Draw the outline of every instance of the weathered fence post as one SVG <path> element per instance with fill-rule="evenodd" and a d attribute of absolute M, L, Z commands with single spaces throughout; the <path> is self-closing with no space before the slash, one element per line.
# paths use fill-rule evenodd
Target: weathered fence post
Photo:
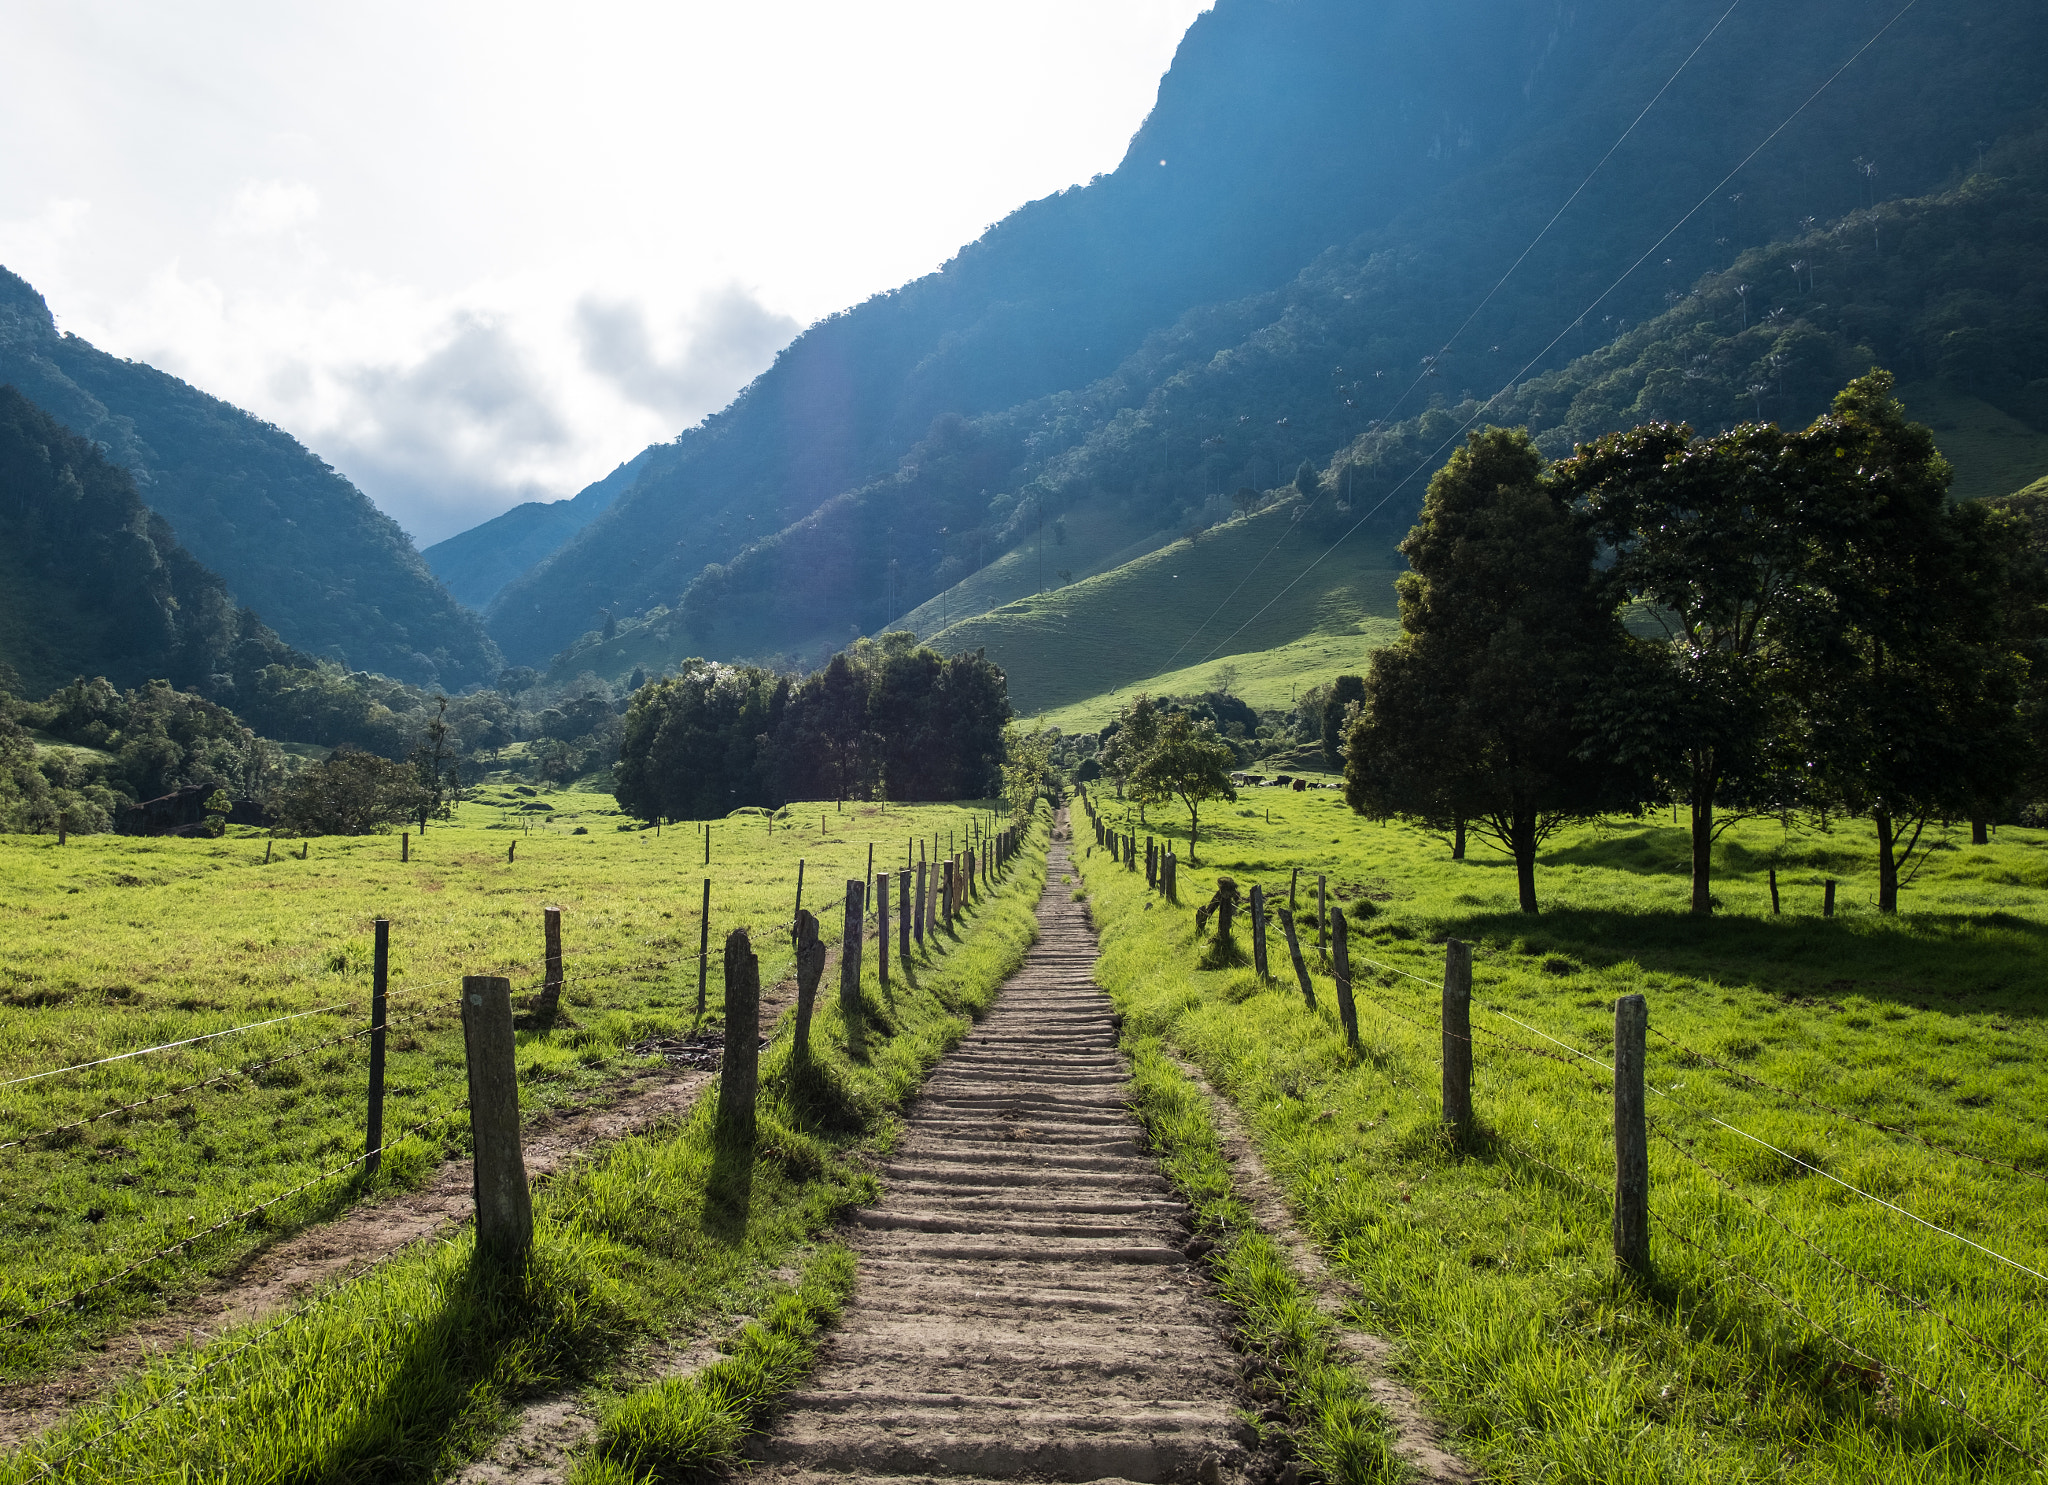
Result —
<path fill-rule="evenodd" d="M 711 863 L 711 826 L 707 820 L 704 831 L 704 859 L 703 864 L 707 866 Z"/>
<path fill-rule="evenodd" d="M 926 903 L 926 865 L 921 859 L 916 866 L 914 925 L 914 932 L 917 943 L 921 948 L 925 935 Z"/>
<path fill-rule="evenodd" d="M 517 840 L 508 843 L 508 852 L 507 856 L 508 864 L 516 862 L 516 852 Z"/>
<path fill-rule="evenodd" d="M 755 1138 L 755 1108 L 758 1089 L 759 963 L 744 927 L 729 934 L 724 947 L 725 982 L 724 1043 L 715 1126 L 716 1138 L 730 1145 L 751 1148 Z"/>
<path fill-rule="evenodd" d="M 1312 1012 L 1316 1010 L 1317 1004 L 1309 972 L 1298 942 L 1292 909 L 1279 911 L 1278 915 L 1292 965 L 1308 1009 Z"/>
<path fill-rule="evenodd" d="M 884 873 L 873 878 L 876 887 L 875 898 L 878 922 L 878 953 L 877 966 L 879 987 L 886 992 L 889 988 L 889 961 L 890 939 L 888 875 Z"/>
<path fill-rule="evenodd" d="M 1648 1194 L 1649 1182 L 1644 1083 L 1647 1019 L 1647 1004 L 1641 993 L 1619 997 L 1615 1003 L 1614 1124 L 1616 1163 L 1613 1244 L 1616 1261 L 1625 1269 L 1638 1274 L 1648 1273 L 1650 1254 Z"/>
<path fill-rule="evenodd" d="M 942 914 L 941 926 L 949 931 L 953 925 L 955 877 L 954 862 L 949 856 L 943 861 Z"/>
<path fill-rule="evenodd" d="M 509 979 L 495 976 L 464 976 L 462 1009 L 473 1146 L 473 1190 L 480 1249 L 499 1263 L 518 1261 L 530 1245 L 532 1233 L 531 1201 L 523 1162 L 514 1036 Z"/>
<path fill-rule="evenodd" d="M 861 1006 L 859 982 L 860 976 L 865 884 L 858 880 L 847 880 L 842 946 L 840 1000 L 842 1012 L 851 1026 L 860 1014 Z"/>
<path fill-rule="evenodd" d="M 1341 912 L 1330 927 L 1334 954 L 1334 980 L 1340 1016 L 1349 1046 L 1355 1049 L 1359 1047 L 1359 1036 L 1348 952 L 1348 926 Z"/>
<path fill-rule="evenodd" d="M 899 962 L 907 967 L 910 959 L 912 926 L 911 921 L 912 905 L 910 872 L 906 870 L 897 874 L 898 886 L 898 907 L 897 924 L 899 955 Z"/>
<path fill-rule="evenodd" d="M 799 910 L 796 922 L 796 972 L 798 995 L 792 1055 L 799 1058 L 808 1056 L 808 1037 L 817 993 L 827 956 L 814 913 Z"/>
<path fill-rule="evenodd" d="M 401 832 L 401 863 L 409 863 L 409 854 L 410 832 Z"/>
<path fill-rule="evenodd" d="M 1779 915 L 1781 911 L 1779 890 L 1775 867 L 1770 867 L 1768 873 L 1770 894 L 1772 905 L 1772 912 L 1774 916 Z"/>
<path fill-rule="evenodd" d="M 1255 882 L 1250 889 L 1250 902 L 1251 932 L 1255 972 L 1262 982 L 1269 978 L 1264 900 L 1262 887 Z"/>
<path fill-rule="evenodd" d="M 1823 916 L 1831 918 L 1834 914 L 1837 884 L 1834 878 L 1825 879 L 1823 910 Z"/>
<path fill-rule="evenodd" d="M 532 1017 L 537 1026 L 551 1026 L 557 1015 L 563 984 L 561 925 L 562 910 L 558 906 L 544 907 L 544 973 L 543 986 L 532 1007 Z"/>
<path fill-rule="evenodd" d="M 1292 869 L 1289 888 L 1288 905 L 1290 915 L 1296 908 L 1296 890 L 1301 869 L 1297 866 Z"/>
<path fill-rule="evenodd" d="M 710 928 L 711 879 L 703 879 L 702 904 L 700 920 L 699 980 L 696 1011 L 700 1021 L 706 1011 L 706 1001 L 708 962 L 708 940 Z"/>
<path fill-rule="evenodd" d="M 366 1124 L 366 1172 L 375 1175 L 381 1163 L 383 1112 L 385 1074 L 389 941 L 389 921 L 379 917 L 374 925 L 373 974 Z"/>
<path fill-rule="evenodd" d="M 1471 946 L 1454 939 L 1446 940 L 1445 965 L 1442 999 L 1442 1099 L 1444 1120 L 1464 1138 L 1470 1135 L 1473 1121 L 1471 1097 L 1472 1054 L 1470 1012 L 1471 988 Z"/>

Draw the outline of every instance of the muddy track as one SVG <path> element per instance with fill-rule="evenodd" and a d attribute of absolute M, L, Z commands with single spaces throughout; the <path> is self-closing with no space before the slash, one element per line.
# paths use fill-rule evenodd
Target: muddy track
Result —
<path fill-rule="evenodd" d="M 264 1318 L 289 1306 L 329 1279 L 471 1219 L 473 1212 L 472 1165 L 467 1159 L 447 1161 L 434 1169 L 423 1187 L 356 1206 L 331 1221 L 301 1228 L 261 1248 L 159 1315 L 147 1317 L 95 1344 L 61 1369 L 0 1388 L 0 1447 L 12 1448 L 107 1392 L 153 1356 L 204 1342 L 225 1329 Z M 663 1067 L 616 1080 L 581 1108 L 544 1115 L 526 1127 L 523 1139 L 528 1175 L 537 1181 L 569 1168 L 607 1143 L 687 1115 L 716 1072 Z M 768 1030 L 795 999 L 795 981 L 786 980 L 763 993 L 762 1026 Z"/>
<path fill-rule="evenodd" d="M 1218 1482 L 1236 1477 L 1250 1462 L 1235 1411 L 1240 1378 L 1225 1316 L 1184 1254 L 1190 1214 L 1141 1147 L 1139 1128 L 1124 1106 L 1127 1076 L 1106 994 L 1092 979 L 1097 943 L 1083 908 L 1073 901 L 1066 842 L 1055 840 L 1049 854 L 1037 944 L 976 1028 L 936 1070 L 908 1116 L 904 1139 L 885 1169 L 885 1202 L 858 1215 L 859 1287 L 808 1386 L 790 1396 L 774 1433 L 756 1444 L 753 1478 L 802 1485 L 829 1480 L 998 1479 Z"/>

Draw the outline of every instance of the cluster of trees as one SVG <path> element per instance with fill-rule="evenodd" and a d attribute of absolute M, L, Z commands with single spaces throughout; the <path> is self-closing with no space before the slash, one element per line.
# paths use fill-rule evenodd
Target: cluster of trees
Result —
<path fill-rule="evenodd" d="M 2048 566 L 2029 504 L 1948 501 L 1949 469 L 1926 429 L 1906 421 L 1885 371 L 1851 381 L 1828 413 L 1797 432 L 1755 422 L 1704 438 L 1685 426 L 1657 422 L 1607 436 L 1552 465 L 1522 429 L 1478 431 L 1431 482 L 1420 522 L 1402 547 L 1413 569 L 1401 579 L 1403 639 L 1375 654 L 1349 737 L 1344 776 L 1351 807 L 1372 816 L 1402 815 L 1461 836 L 1467 825 L 1514 856 L 1523 911 L 1536 911 L 1535 856 L 1541 840 L 1566 821 L 1673 799 L 1690 807 L 1694 913 L 1711 913 L 1711 845 L 1732 820 L 1757 813 L 1867 816 L 1877 833 L 1880 911 L 1892 913 L 1930 820 L 2002 818 L 2043 793 L 2041 734 L 2048 717 Z"/>
<path fill-rule="evenodd" d="M 1011 716 L 1004 673 L 980 652 L 943 658 L 904 631 L 857 643 L 802 680 L 755 666 L 689 660 L 676 675 L 645 685 L 635 693 L 625 715 L 614 792 L 622 808 L 644 819 L 718 818 L 740 807 L 777 806 L 794 799 L 853 798 L 928 800 L 993 797 L 1001 790 L 1005 731 Z"/>
<path fill-rule="evenodd" d="M 1101 775 L 1111 777 L 1123 795 L 1143 805 L 1177 803 L 1188 811 L 1190 822 L 1189 862 L 1197 863 L 1200 807 L 1212 799 L 1234 800 L 1236 796 L 1230 773 L 1239 764 L 1238 751 L 1218 732 L 1214 720 L 1195 708 L 1169 699 L 1158 701 L 1142 693 L 1104 730 L 1095 761 Z"/>

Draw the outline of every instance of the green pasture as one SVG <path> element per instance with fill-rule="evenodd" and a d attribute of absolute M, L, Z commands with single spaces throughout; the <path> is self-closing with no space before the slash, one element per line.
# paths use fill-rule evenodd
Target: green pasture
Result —
<path fill-rule="evenodd" d="M 1158 1050 L 1189 1058 L 1236 1105 L 1306 1228 L 1357 1296 L 1352 1320 L 1397 1342 L 1398 1368 L 1450 1425 L 1457 1448 L 1499 1481 L 2038 1481 L 2047 1455 L 2048 1135 L 2039 1117 L 2048 1095 L 2048 834 L 2008 828 L 1987 848 L 1944 830 L 1894 918 L 1876 914 L 1871 832 L 1855 820 L 1820 833 L 1754 820 L 1732 830 L 1717 851 L 1716 917 L 1689 918 L 1686 833 L 1664 816 L 1569 829 L 1541 853 L 1539 916 L 1516 912 L 1512 864 L 1475 843 L 1465 863 L 1424 831 L 1356 818 L 1333 792 L 1267 789 L 1205 811 L 1199 869 L 1183 864 L 1178 911 L 1098 850 L 1081 863 L 1105 949 L 1101 968 L 1142 1069 Z M 1638 991 L 1648 1000 L 1654 1277 L 1641 1285 L 1618 1277 L 1610 1252 L 1613 1002 Z M 1194 938 L 1193 909 L 1225 874 L 1284 903 L 1298 866 L 1297 908 L 1319 1006 L 1306 1008 L 1272 924 L 1272 982 L 1252 973 L 1244 916 L 1230 952 Z M 1461 1147 L 1441 1128 L 1439 1011 L 1445 938 L 1473 943 L 1476 1137 Z M 1317 874 L 1349 927 L 1362 1045 L 1347 1050 L 1318 936 Z M 1317 1450 L 1347 1425 L 1296 1396 L 1297 1438 Z M 1153 808 L 1142 831 L 1187 847 L 1184 813 Z M 1819 916 L 1826 878 L 1839 880 L 1837 916 Z M 1767 871 L 1776 867 L 1784 913 L 1771 914 Z M 1077 855 L 1093 834 L 1077 810 Z"/>
<path fill-rule="evenodd" d="M 1236 519 L 1055 591 L 1023 598 L 941 629 L 928 642 L 945 654 L 983 648 L 1004 671 L 1019 716 L 1058 711 L 1189 666 L 1205 673 L 1212 649 L 1220 659 L 1268 650 L 1317 634 L 1356 635 L 1363 619 L 1391 621 L 1398 612 L 1393 581 L 1406 564 L 1382 532 L 1376 539 L 1363 532 L 1335 546 L 1304 534 L 1292 522 L 1297 506 L 1290 503 Z"/>
<path fill-rule="evenodd" d="M 850 1290 L 852 1257 L 828 1232 L 848 1208 L 874 1199 L 873 1158 L 893 1141 L 897 1111 L 1029 951 L 1047 836 L 1042 822 L 1007 873 L 880 985 L 872 954 L 864 959 L 858 1024 L 843 1018 L 836 993 L 820 995 L 808 1057 L 796 1056 L 787 1017 L 762 1055 L 757 1139 L 751 1151 L 719 1137 L 713 1127 L 714 1088 L 678 1125 L 615 1141 L 535 1191 L 535 1244 L 523 1265 L 506 1268 L 476 1254 L 472 1229 L 408 1248 L 285 1313 L 152 1363 L 115 1394 L 0 1462 L 0 1481 L 277 1480 L 436 1481 L 485 1450 L 529 1399 L 573 1390 L 598 1409 L 603 1427 L 578 1469 L 588 1479 L 702 1479 L 724 1465 L 806 1367 L 812 1338 Z M 717 1339 L 720 1359 L 689 1376 L 657 1380 L 664 1358 L 705 1335 Z"/>
<path fill-rule="evenodd" d="M 404 863 L 399 835 L 286 841 L 234 830 L 221 839 L 0 836 L 0 919 L 9 937 L 0 972 L 0 1153 L 9 1198 L 0 1210 L 0 1376 L 19 1378 L 231 1265 L 282 1229 L 334 1214 L 377 1188 L 414 1183 L 443 1156 L 466 1153 L 465 1075 L 455 993 L 464 974 L 509 975 L 519 1004 L 542 980 L 542 908 L 563 908 L 567 1014 L 554 1029 L 519 1033 L 522 1103 L 530 1115 L 577 1102 L 602 1085 L 657 1064 L 632 1048 L 695 1026 L 703 879 L 712 880 L 708 1025 L 720 1025 L 724 935 L 749 928 L 768 985 L 790 972 L 789 922 L 801 863 L 805 898 L 835 943 L 847 879 L 900 866 L 913 837 L 941 853 L 992 818 L 973 806 L 794 806 L 773 823 L 759 813 L 711 823 L 708 867 L 700 825 L 647 830 L 619 815 L 608 796 L 492 787 L 414 840 Z M 391 995 L 383 1170 L 372 1180 L 353 1165 L 363 1144 L 373 920 L 391 920 Z M 143 1056 L 121 1055 L 263 1021 L 272 1024 Z M 109 1058 L 122 1059 L 52 1077 L 37 1074 Z"/>

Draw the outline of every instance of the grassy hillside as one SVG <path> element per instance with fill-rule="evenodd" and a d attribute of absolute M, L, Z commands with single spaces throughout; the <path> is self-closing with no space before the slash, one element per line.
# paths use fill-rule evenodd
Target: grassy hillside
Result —
<path fill-rule="evenodd" d="M 1274 789 L 1204 811 L 1200 869 L 1188 867 L 1185 812 L 1155 809 L 1148 827 L 1182 854 L 1181 910 L 1168 910 L 1099 849 L 1079 862 L 1103 941 L 1102 974 L 1145 1087 L 1186 1059 L 1229 1099 L 1329 1266 L 1355 1297 L 1350 1319 L 1393 1342 L 1392 1366 L 1450 1427 L 1449 1445 L 1491 1480 L 1966 1484 L 2035 1481 L 2048 1436 L 2036 1381 L 2048 1357 L 2038 1278 L 2048 1265 L 2039 1216 L 2048 1149 L 2039 1121 L 2048 1033 L 2039 989 L 2048 906 L 2048 834 L 2005 828 L 1988 848 L 1946 831 L 1893 919 L 1873 912 L 1875 843 L 1861 820 L 1819 834 L 1748 821 L 1716 844 L 1717 916 L 1689 918 L 1686 832 L 1657 817 L 1568 828 L 1541 853 L 1541 917 L 1516 912 L 1511 863 L 1476 846 L 1462 863 L 1423 831 L 1359 819 L 1336 796 Z M 1640 1285 L 1618 1277 L 1610 1247 L 1613 1089 L 1606 1080 L 1616 997 L 1638 992 L 1650 1003 L 1652 1278 Z M 1301 870 L 1300 921 L 1317 1004 L 1305 1006 L 1274 924 L 1275 979 L 1255 976 L 1243 917 L 1230 956 L 1196 938 L 1190 905 L 1208 900 L 1221 872 L 1285 905 L 1293 869 Z M 1439 1122 L 1440 994 L 1447 936 L 1473 945 L 1474 1134 L 1461 1144 Z M 1359 1037 L 1347 1048 L 1313 900 L 1319 873 L 1349 924 Z M 1819 915 L 1826 878 L 1840 882 L 1837 916 Z M 1771 913 L 1772 867 L 1785 911 Z"/>
<path fill-rule="evenodd" d="M 1936 382 L 1917 382 L 1901 385 L 1898 394 L 1910 417 L 1927 425 L 1935 434 L 1938 445 L 1955 469 L 1953 493 L 1959 500 L 2003 496 L 2042 479 L 2048 470 L 2048 435 L 1985 401 Z"/>
<path fill-rule="evenodd" d="M 1201 666 L 1213 648 L 1225 656 L 1262 652 L 1314 634 L 1353 631 L 1362 619 L 1395 616 L 1393 579 L 1403 565 L 1388 535 L 1355 537 L 1332 548 L 1293 527 L 1295 506 L 1290 502 L 1212 529 L 1196 540 L 1180 540 L 1110 572 L 1005 606 L 940 631 L 929 642 L 943 653 L 984 648 L 1008 676 L 1012 704 L 1020 715 L 1064 707 L 1190 664 Z"/>

